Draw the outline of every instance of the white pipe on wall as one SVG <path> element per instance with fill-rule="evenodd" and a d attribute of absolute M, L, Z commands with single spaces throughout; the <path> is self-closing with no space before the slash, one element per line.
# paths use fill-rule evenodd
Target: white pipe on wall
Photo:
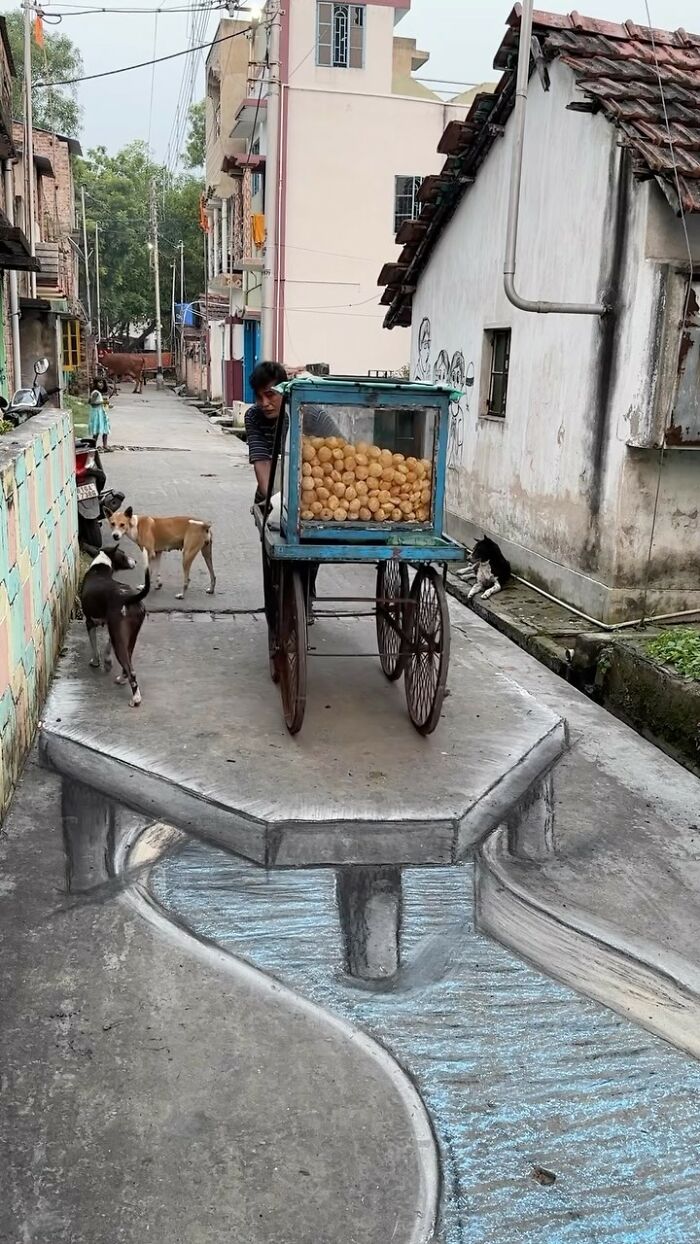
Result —
<path fill-rule="evenodd" d="M 523 152 L 530 63 L 534 0 L 523 0 L 520 25 L 515 104 L 512 123 L 514 138 L 510 176 L 506 249 L 504 269 L 504 289 L 509 301 L 520 310 L 543 314 L 556 313 L 601 316 L 611 309 L 602 304 L 566 303 L 528 300 L 519 295 L 515 288 L 516 257 L 522 171 Z"/>

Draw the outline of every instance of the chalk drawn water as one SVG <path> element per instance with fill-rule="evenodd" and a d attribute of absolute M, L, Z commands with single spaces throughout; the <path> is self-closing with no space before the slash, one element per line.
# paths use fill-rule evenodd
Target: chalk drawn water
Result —
<path fill-rule="evenodd" d="M 151 888 L 159 902 L 197 933 L 245 959 L 381 1040 L 416 1081 L 433 1121 L 441 1152 L 444 1179 L 439 1244 L 689 1244 L 699 1238 L 700 1065 L 616 1015 L 543 977 L 472 929 L 472 866 L 404 870 L 403 968 L 397 989 L 368 990 L 343 979 L 333 874 L 329 870 L 264 872 L 194 841 L 180 853 L 159 861 L 151 876 Z M 538 1183 L 536 1167 L 555 1174 L 555 1183 Z"/>

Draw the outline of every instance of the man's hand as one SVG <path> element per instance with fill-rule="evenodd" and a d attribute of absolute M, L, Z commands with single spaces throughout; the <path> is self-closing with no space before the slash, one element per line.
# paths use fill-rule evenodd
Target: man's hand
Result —
<path fill-rule="evenodd" d="M 267 496 L 270 478 L 271 464 L 271 460 L 261 460 L 253 464 L 258 487 L 263 496 Z"/>

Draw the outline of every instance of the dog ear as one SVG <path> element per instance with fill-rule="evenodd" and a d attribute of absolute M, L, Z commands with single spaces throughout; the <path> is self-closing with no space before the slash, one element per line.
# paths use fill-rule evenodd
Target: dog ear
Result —
<path fill-rule="evenodd" d="M 133 515 L 133 508 L 130 506 L 124 510 L 124 515 L 129 519 L 131 519 Z"/>
<path fill-rule="evenodd" d="M 89 557 L 93 558 L 97 556 L 100 550 L 92 546 L 84 543 L 81 547 L 81 551 L 85 553 Z"/>

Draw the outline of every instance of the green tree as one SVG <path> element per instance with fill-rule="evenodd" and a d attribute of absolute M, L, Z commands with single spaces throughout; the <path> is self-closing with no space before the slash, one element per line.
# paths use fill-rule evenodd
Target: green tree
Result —
<path fill-rule="evenodd" d="M 85 186 L 89 237 L 93 236 L 96 222 L 100 230 L 100 276 L 102 313 L 108 332 L 119 337 L 127 337 L 132 329 L 138 327 L 141 343 L 155 326 L 155 300 L 152 264 L 150 210 L 151 185 L 155 186 L 158 211 L 161 282 L 161 302 L 164 342 L 169 328 L 172 284 L 172 263 L 176 264 L 176 297 L 179 302 L 179 243 L 184 242 L 186 299 L 197 300 L 203 288 L 203 244 L 199 221 L 199 199 L 203 186 L 199 179 L 190 175 L 172 177 L 163 166 L 153 161 L 144 142 L 135 141 L 112 156 L 102 147 L 90 150 L 84 160 L 77 161 L 76 178 L 78 186 Z"/>
<path fill-rule="evenodd" d="M 206 157 L 206 136 L 205 132 L 206 118 L 206 101 L 203 100 L 191 105 L 189 112 L 189 128 L 185 151 L 185 159 L 186 167 L 193 170 L 203 168 Z"/>
<path fill-rule="evenodd" d="M 53 33 L 44 26 L 44 46 L 39 48 L 32 33 L 32 82 L 55 82 L 82 76 L 83 64 L 79 50 L 66 35 Z M 80 128 L 82 111 L 78 103 L 76 86 L 39 87 L 33 86 L 33 118 L 35 126 L 73 137 L 77 135 Z M 8 35 L 17 74 L 12 83 L 12 105 L 14 119 L 21 119 L 23 115 L 24 66 L 23 61 L 24 33 L 24 19 L 21 11 L 12 11 L 6 15 Z"/>

